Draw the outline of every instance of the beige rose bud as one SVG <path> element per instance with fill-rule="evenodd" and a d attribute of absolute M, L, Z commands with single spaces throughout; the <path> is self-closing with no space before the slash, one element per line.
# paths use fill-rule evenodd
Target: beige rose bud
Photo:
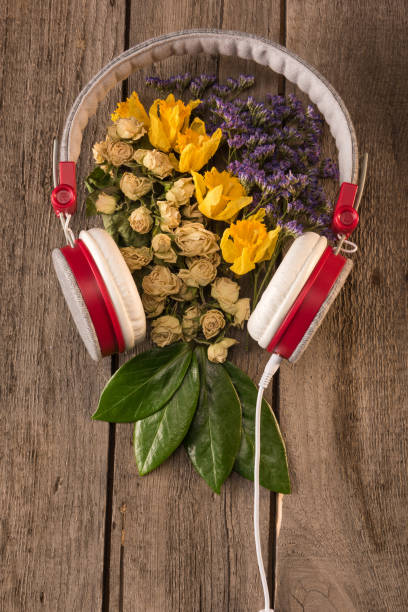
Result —
<path fill-rule="evenodd" d="M 182 329 L 179 321 L 176 317 L 169 315 L 165 315 L 153 320 L 151 327 L 151 340 L 159 347 L 163 347 L 178 341 L 182 338 Z"/>
<path fill-rule="evenodd" d="M 146 177 L 140 177 L 130 172 L 125 172 L 122 176 L 120 180 L 120 188 L 124 195 L 130 199 L 134 201 L 143 196 L 151 190 L 153 185 L 153 181 Z"/>
<path fill-rule="evenodd" d="M 169 156 L 164 153 L 154 149 L 155 150 L 149 150 L 144 154 L 142 164 L 156 176 L 162 179 L 169 175 L 173 172 L 174 168 L 170 161 Z"/>
<path fill-rule="evenodd" d="M 182 328 L 183 334 L 185 341 L 189 342 L 196 336 L 200 326 L 200 311 L 198 306 L 194 305 L 189 307 L 185 312 L 183 316 L 182 323 Z"/>
<path fill-rule="evenodd" d="M 108 156 L 107 151 L 107 143 L 104 141 L 99 142 L 95 143 L 92 150 L 94 159 L 97 164 L 102 164 L 106 161 Z"/>
<path fill-rule="evenodd" d="M 119 138 L 116 129 L 116 125 L 109 125 L 107 129 L 107 136 L 106 140 L 108 144 L 109 141 L 113 142 L 119 140 Z"/>
<path fill-rule="evenodd" d="M 177 255 L 171 247 L 171 241 L 170 237 L 166 234 L 161 233 L 154 236 L 151 245 L 154 251 L 155 256 L 160 259 L 168 263 L 175 263 L 177 259 Z"/>
<path fill-rule="evenodd" d="M 165 266 L 160 265 L 156 265 L 150 273 L 143 278 L 142 285 L 145 292 L 150 295 L 157 297 L 163 298 L 169 295 L 175 295 L 181 290 L 181 280 Z"/>
<path fill-rule="evenodd" d="M 239 297 L 239 284 L 226 277 L 218 277 L 211 286 L 211 296 L 216 300 L 217 300 L 223 310 L 228 313 L 233 314 L 232 310 Z"/>
<path fill-rule="evenodd" d="M 207 355 L 210 362 L 217 363 L 224 363 L 228 355 L 228 349 L 232 346 L 238 343 L 237 340 L 230 338 L 225 338 L 209 346 L 207 350 Z"/>
<path fill-rule="evenodd" d="M 193 204 L 189 204 L 184 206 L 180 209 L 183 217 L 191 220 L 195 222 L 203 223 L 204 219 L 204 218 L 201 212 L 199 211 L 197 202 Z"/>
<path fill-rule="evenodd" d="M 97 211 L 101 213 L 107 214 L 111 214 L 115 213 L 117 201 L 115 196 L 111 195 L 110 195 L 103 192 L 99 193 L 95 202 L 95 206 Z"/>
<path fill-rule="evenodd" d="M 181 219 L 180 213 L 177 208 L 171 205 L 166 201 L 156 201 L 160 212 L 161 219 L 160 224 L 160 228 L 164 231 L 170 231 L 175 228 L 179 226 Z"/>
<path fill-rule="evenodd" d="M 142 164 L 143 162 L 144 156 L 151 150 L 147 149 L 138 149 L 134 152 L 133 157 L 133 158 L 137 163 Z"/>
<path fill-rule="evenodd" d="M 122 139 L 136 141 L 143 137 L 146 133 L 146 129 L 144 128 L 143 124 L 134 117 L 128 118 L 119 118 L 115 124 L 117 136 Z"/>
<path fill-rule="evenodd" d="M 193 194 L 195 189 L 192 178 L 181 178 L 174 182 L 173 186 L 166 194 L 166 200 L 171 204 L 176 207 L 183 206 L 188 204 Z"/>
<path fill-rule="evenodd" d="M 201 318 L 200 321 L 203 332 L 206 339 L 209 339 L 215 336 L 224 328 L 226 323 L 224 316 L 221 311 L 215 309 L 211 309 L 204 314 Z"/>
<path fill-rule="evenodd" d="M 123 164 L 131 160 L 133 156 L 133 147 L 128 143 L 121 141 L 109 141 L 107 145 L 107 152 L 109 160 L 114 166 L 118 167 Z"/>
<path fill-rule="evenodd" d="M 158 298 L 153 296 L 146 293 L 143 293 L 141 298 L 142 302 L 147 318 L 151 318 L 159 316 L 163 311 L 165 306 L 166 300 L 165 298 Z"/>
<path fill-rule="evenodd" d="M 193 287 L 206 286 L 215 279 L 217 272 L 216 268 L 207 258 L 198 258 L 194 261 L 193 261 L 188 270 L 182 269 L 179 272 L 179 277 L 189 286 Z"/>
<path fill-rule="evenodd" d="M 181 287 L 179 291 L 176 295 L 172 295 L 171 297 L 176 301 L 190 301 L 196 298 L 197 294 L 197 288 L 187 286 L 182 280 L 181 283 Z"/>
<path fill-rule="evenodd" d="M 150 210 L 144 206 L 140 206 L 132 212 L 128 219 L 129 223 L 133 230 L 139 233 L 144 234 L 149 232 L 153 224 L 153 219 Z"/>
<path fill-rule="evenodd" d="M 147 247 L 134 247 L 131 246 L 127 247 L 119 248 L 127 265 L 131 272 L 142 269 L 145 266 L 149 264 L 152 259 L 152 255 L 151 250 Z"/>
<path fill-rule="evenodd" d="M 210 231 L 206 230 L 201 223 L 185 223 L 174 231 L 175 241 L 180 250 L 182 255 L 189 257 L 199 256 L 202 257 L 214 253 L 220 249 L 217 243 L 218 237 Z"/>
<path fill-rule="evenodd" d="M 240 298 L 233 306 L 233 310 L 232 314 L 234 315 L 234 326 L 238 326 L 242 329 L 245 321 L 249 319 L 250 313 L 250 298 Z"/>

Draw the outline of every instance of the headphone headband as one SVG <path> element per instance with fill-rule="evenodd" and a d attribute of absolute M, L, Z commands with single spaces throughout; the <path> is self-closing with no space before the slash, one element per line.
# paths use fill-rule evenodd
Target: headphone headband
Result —
<path fill-rule="evenodd" d="M 238 32 L 206 29 L 197 29 L 164 35 L 147 41 L 135 46 L 116 57 L 101 70 L 82 90 L 74 102 L 65 124 L 60 149 L 60 161 L 77 161 L 81 149 L 82 135 L 90 117 L 94 115 L 99 104 L 113 87 L 137 70 L 174 55 L 196 55 L 200 53 L 234 56 L 267 66 L 275 72 L 281 74 L 307 94 L 323 115 L 335 140 L 338 151 L 339 160 L 340 182 L 358 183 L 358 150 L 355 132 L 350 116 L 344 103 L 338 94 L 321 74 L 296 55 L 274 42 L 256 36 Z"/>

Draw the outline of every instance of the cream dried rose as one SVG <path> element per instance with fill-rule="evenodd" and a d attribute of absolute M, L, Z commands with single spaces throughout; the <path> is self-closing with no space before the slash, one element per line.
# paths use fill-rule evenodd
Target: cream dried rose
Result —
<path fill-rule="evenodd" d="M 159 209 L 161 219 L 160 222 L 160 228 L 164 231 L 170 231 L 174 229 L 179 226 L 181 220 L 181 216 L 179 210 L 175 207 L 171 205 L 166 201 L 157 201 L 157 205 Z"/>
<path fill-rule="evenodd" d="M 146 313 L 147 318 L 151 318 L 159 316 L 163 311 L 165 306 L 166 300 L 165 298 L 158 298 L 147 293 L 143 293 L 141 298 L 144 309 Z"/>
<path fill-rule="evenodd" d="M 181 283 L 181 287 L 179 291 L 176 295 L 172 295 L 171 297 L 176 301 L 190 301 L 194 299 L 197 295 L 197 288 L 187 286 L 182 280 Z"/>
<path fill-rule="evenodd" d="M 238 326 L 242 329 L 245 321 L 249 319 L 250 313 L 250 298 L 240 298 L 233 306 L 233 312 L 230 313 L 234 315 L 234 325 Z"/>
<path fill-rule="evenodd" d="M 145 292 L 156 297 L 160 297 L 163 298 L 170 295 L 175 295 L 181 290 L 181 280 L 165 266 L 160 265 L 156 265 L 150 273 L 143 278 L 142 285 Z"/>
<path fill-rule="evenodd" d="M 200 326 L 200 311 L 198 306 L 194 305 L 189 307 L 185 312 L 183 316 L 182 323 L 182 328 L 183 334 L 185 341 L 189 342 L 196 336 Z"/>
<path fill-rule="evenodd" d="M 169 315 L 165 315 L 153 320 L 151 327 L 151 340 L 159 347 L 163 347 L 178 341 L 182 338 L 182 329 L 179 321 L 176 317 Z"/>
<path fill-rule="evenodd" d="M 232 346 L 238 343 L 238 341 L 234 339 L 230 338 L 225 338 L 209 346 L 207 350 L 207 355 L 210 362 L 217 363 L 223 363 L 226 361 L 228 354 L 228 349 Z"/>
<path fill-rule="evenodd" d="M 144 156 L 151 150 L 147 149 L 138 149 L 134 152 L 133 157 L 133 158 L 137 163 L 142 164 L 143 162 Z"/>
<path fill-rule="evenodd" d="M 197 202 L 193 204 L 188 204 L 184 206 L 180 209 L 183 217 L 191 220 L 195 222 L 203 223 L 204 218 L 201 212 L 199 211 Z"/>
<path fill-rule="evenodd" d="M 116 209 L 117 200 L 115 196 L 111 195 L 110 195 L 103 192 L 99 193 L 95 202 L 95 207 L 98 212 L 106 214 L 113 214 Z"/>
<path fill-rule="evenodd" d="M 219 250 L 219 247 L 217 243 L 217 236 L 213 233 L 205 229 L 201 223 L 185 223 L 175 230 L 175 241 L 180 250 L 182 255 L 189 257 L 198 256 L 207 256 Z"/>
<path fill-rule="evenodd" d="M 188 204 L 194 192 L 195 187 L 192 178 L 181 178 L 174 182 L 172 187 L 166 194 L 166 200 L 174 206 L 178 207 L 183 206 Z"/>
<path fill-rule="evenodd" d="M 92 150 L 94 159 L 97 164 L 102 164 L 106 161 L 108 157 L 107 150 L 107 145 L 106 141 L 103 141 L 95 143 Z"/>
<path fill-rule="evenodd" d="M 231 314 L 235 314 L 231 311 L 237 301 L 239 296 L 239 284 L 226 277 L 220 277 L 215 279 L 215 280 L 211 287 L 211 296 L 216 300 L 217 300 L 223 310 Z"/>
<path fill-rule="evenodd" d="M 133 117 L 128 118 L 120 118 L 115 122 L 116 132 L 118 137 L 122 139 L 137 141 L 141 138 L 146 134 L 146 130 L 141 122 Z"/>
<path fill-rule="evenodd" d="M 151 245 L 153 249 L 155 256 L 160 259 L 168 263 L 175 263 L 177 259 L 177 255 L 171 246 L 171 238 L 166 234 L 161 233 L 156 235 L 153 239 Z"/>
<path fill-rule="evenodd" d="M 130 172 L 125 172 L 121 177 L 119 186 L 124 195 L 130 199 L 134 201 L 143 196 L 151 190 L 153 185 L 153 181 L 146 177 L 140 177 Z"/>
<path fill-rule="evenodd" d="M 217 273 L 216 267 L 206 258 L 197 258 L 190 264 L 188 269 L 183 269 L 179 270 L 179 277 L 189 286 L 193 287 L 206 286 L 212 282 L 215 278 Z"/>
<path fill-rule="evenodd" d="M 133 230 L 139 233 L 144 234 L 149 232 L 153 224 L 153 219 L 150 210 L 146 207 L 142 205 L 134 210 L 131 214 L 128 219 L 129 223 Z"/>
<path fill-rule="evenodd" d="M 149 264 L 152 259 L 152 255 L 151 250 L 147 247 L 136 247 L 130 246 L 126 247 L 120 248 L 120 251 L 127 265 L 131 272 L 142 269 L 145 266 Z"/>
<path fill-rule="evenodd" d="M 205 338 L 209 339 L 215 336 L 224 328 L 226 323 L 224 316 L 221 311 L 215 309 L 211 309 L 204 314 L 200 319 L 200 322 Z"/>
<path fill-rule="evenodd" d="M 107 144 L 107 153 L 109 161 L 115 166 L 118 167 L 123 164 L 131 160 L 133 156 L 133 147 L 128 143 L 121 141 L 117 141 L 109 140 Z"/>
<path fill-rule="evenodd" d="M 164 153 L 155 149 L 147 151 L 148 152 L 144 154 L 142 162 L 145 167 L 149 170 L 156 176 L 162 179 L 169 175 L 173 172 L 174 168 L 170 161 L 169 156 Z"/>

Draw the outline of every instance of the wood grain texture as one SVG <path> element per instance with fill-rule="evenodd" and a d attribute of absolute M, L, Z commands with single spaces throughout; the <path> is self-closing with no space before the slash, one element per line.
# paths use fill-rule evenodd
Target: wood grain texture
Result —
<path fill-rule="evenodd" d="M 243 612 L 253 608 L 254 602 L 261 601 L 261 588 L 255 557 L 252 526 L 252 484 L 235 474 L 225 484 L 220 496 L 213 494 L 191 465 L 182 448 L 154 473 L 142 478 L 137 475 L 132 448 L 132 426 L 116 426 L 116 442 L 112 542 L 110 570 L 110 593 L 111 609 L 143 611 L 151 612 L 177 610 L 225 612 Z M 244 21 L 236 11 L 236 3 L 228 1 L 222 4 L 185 2 L 181 5 L 174 3 L 174 10 L 168 11 L 168 3 L 154 3 L 154 16 L 149 9 L 141 15 L 131 9 L 130 46 L 160 33 L 194 27 L 217 27 L 249 31 L 279 39 L 279 3 L 255 2 L 253 15 L 245 14 Z M 165 76 L 188 70 L 195 74 L 219 72 L 221 78 L 254 71 L 255 65 L 226 58 L 212 58 L 201 56 L 195 58 L 172 58 L 132 76 L 129 90 L 145 91 L 150 100 L 154 93 L 145 90 L 144 79 L 149 74 Z M 252 342 L 249 351 L 242 344 L 233 355 L 233 360 L 256 380 L 262 372 L 265 357 Z M 267 564 L 270 526 L 270 494 L 263 490 L 261 506 L 263 545 Z M 277 90 L 277 81 L 267 69 L 258 68 L 256 72 L 259 94 Z"/>
<path fill-rule="evenodd" d="M 102 386 L 109 373 L 109 363 L 96 367 L 87 355 L 70 319 L 51 264 L 51 248 L 63 245 L 63 236 L 50 205 L 52 144 L 70 105 L 83 84 L 123 45 L 124 15 L 121 7 L 92 1 L 86 4 L 75 1 L 37 2 L 34 11 L 31 2 L 0 2 L 2 59 L 0 68 L 1 114 L 0 140 L 2 164 L 1 283 L 1 328 L 2 334 L 1 373 L 2 419 L 0 453 L 0 608 L 3 612 L 80 610 L 87 611 L 101 609 L 108 426 L 94 423 L 90 419 Z M 87 151 L 85 165 L 89 165 L 90 144 L 96 136 L 92 128 L 84 144 Z M 77 230 L 85 221 L 81 212 L 74 224 Z"/>
<path fill-rule="evenodd" d="M 369 179 L 361 210 L 361 225 L 354 238 L 360 247 L 351 279 L 301 360 L 294 368 L 283 366 L 281 374 L 281 423 L 287 440 L 294 492 L 284 500 L 282 528 L 278 545 L 277 609 L 281 612 L 376 611 L 403 611 L 407 610 L 408 590 L 406 579 L 408 544 L 406 522 L 408 495 L 406 465 L 408 456 L 406 382 L 407 360 L 406 306 L 407 190 L 407 104 L 406 53 L 407 11 L 403 3 L 384 4 L 360 1 L 352 3 L 297 1 L 287 3 L 287 46 L 317 67 L 340 92 L 354 120 L 361 150 L 369 153 Z"/>

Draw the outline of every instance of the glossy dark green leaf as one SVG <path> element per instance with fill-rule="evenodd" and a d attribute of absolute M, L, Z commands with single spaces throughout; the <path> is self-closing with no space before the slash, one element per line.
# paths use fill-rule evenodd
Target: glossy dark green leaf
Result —
<path fill-rule="evenodd" d="M 200 393 L 197 410 L 185 440 L 185 445 L 189 456 L 195 468 L 213 490 L 219 494 L 221 486 L 232 470 L 236 456 L 240 446 L 241 430 L 241 408 L 238 396 L 227 373 L 220 364 L 214 364 L 208 361 L 205 349 L 198 347 L 196 353 L 200 370 Z"/>
<path fill-rule="evenodd" d="M 189 428 L 195 412 L 199 395 L 200 387 L 198 364 L 195 356 L 193 356 L 190 366 L 179 388 L 161 410 L 146 418 L 136 422 L 134 434 L 134 451 L 139 473 L 143 476 L 155 469 L 169 457 L 182 442 Z"/>
<path fill-rule="evenodd" d="M 169 400 L 181 384 L 190 364 L 192 353 L 191 347 L 185 343 L 178 343 L 164 348 L 152 350 L 141 354 L 128 361 L 110 379 L 102 393 L 97 410 L 93 416 L 94 419 L 112 422 L 133 422 L 147 417 L 161 409 Z"/>
<path fill-rule="evenodd" d="M 275 417 L 268 403 L 263 399 L 261 418 L 261 443 L 260 484 L 271 491 L 286 493 L 290 493 L 290 484 L 285 446 Z M 257 388 L 250 378 L 237 367 L 230 362 L 226 362 L 223 366 L 227 372 L 239 396 L 242 408 L 242 432 L 241 445 L 233 469 L 249 480 L 253 480 L 254 460 L 254 448 L 255 414 L 257 394 Z"/>

